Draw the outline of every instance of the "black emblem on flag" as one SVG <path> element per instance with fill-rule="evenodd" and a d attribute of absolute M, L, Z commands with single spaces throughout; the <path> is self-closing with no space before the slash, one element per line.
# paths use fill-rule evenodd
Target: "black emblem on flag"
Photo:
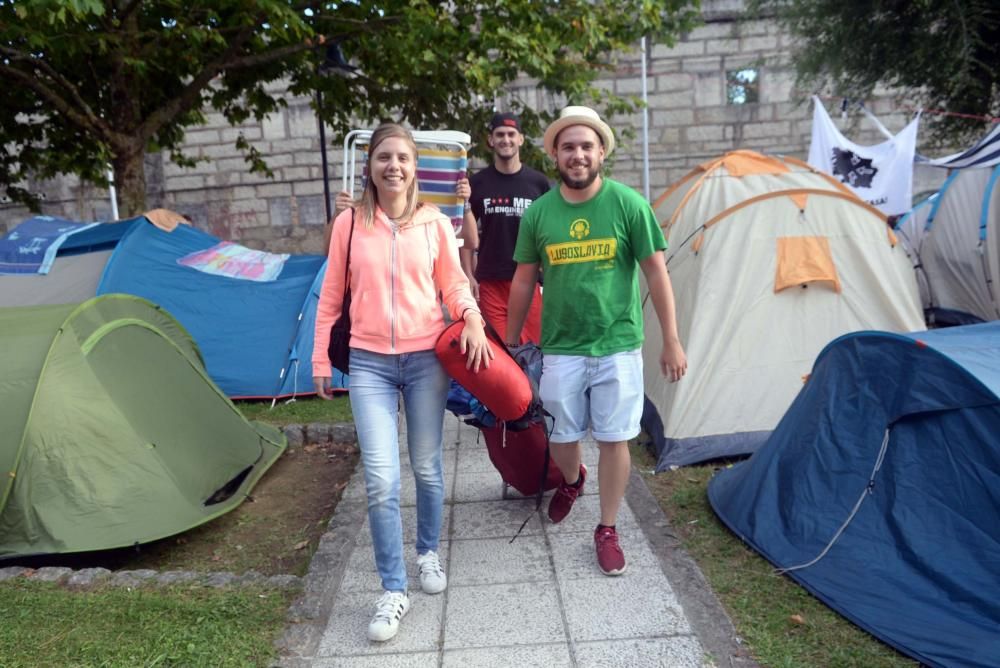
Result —
<path fill-rule="evenodd" d="M 832 165 L 832 174 L 840 176 L 843 183 L 855 188 L 871 188 L 873 179 L 879 169 L 872 166 L 872 160 L 863 158 L 848 150 L 843 150 L 835 147 L 831 150 L 833 154 Z"/>

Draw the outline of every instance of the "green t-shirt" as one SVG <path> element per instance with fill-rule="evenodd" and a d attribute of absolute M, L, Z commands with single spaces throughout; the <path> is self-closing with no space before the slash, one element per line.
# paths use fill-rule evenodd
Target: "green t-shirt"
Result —
<path fill-rule="evenodd" d="M 637 263 L 667 246 L 662 231 L 649 204 L 634 189 L 609 179 L 604 179 L 598 195 L 583 203 L 576 204 L 565 201 L 557 187 L 533 202 L 523 215 L 513 259 L 519 263 L 540 263 L 544 276 L 541 347 L 544 353 L 590 356 L 603 356 L 639 348 L 644 340 Z"/>

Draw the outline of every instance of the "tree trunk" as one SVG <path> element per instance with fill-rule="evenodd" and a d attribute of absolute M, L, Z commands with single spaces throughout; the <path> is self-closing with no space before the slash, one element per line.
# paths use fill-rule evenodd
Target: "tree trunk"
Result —
<path fill-rule="evenodd" d="M 146 209 L 146 179 L 144 169 L 144 153 L 140 148 L 118 153 L 113 160 L 113 164 L 115 183 L 119 204 L 119 214 L 122 219 L 132 217 L 142 214 Z"/>

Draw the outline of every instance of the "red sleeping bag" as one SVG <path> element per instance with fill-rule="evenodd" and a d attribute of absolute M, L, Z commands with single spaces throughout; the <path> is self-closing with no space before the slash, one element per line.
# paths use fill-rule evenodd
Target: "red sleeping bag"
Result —
<path fill-rule="evenodd" d="M 487 328 L 487 340 L 494 353 L 489 368 L 480 368 L 478 373 L 466 368 L 467 358 L 460 350 L 460 338 L 465 322 L 460 320 L 449 325 L 439 337 L 435 346 L 435 352 L 446 373 L 474 396 L 500 421 L 513 421 L 524 416 L 532 402 L 532 389 L 527 376 L 507 350 L 503 341 L 499 340 L 491 328 Z"/>

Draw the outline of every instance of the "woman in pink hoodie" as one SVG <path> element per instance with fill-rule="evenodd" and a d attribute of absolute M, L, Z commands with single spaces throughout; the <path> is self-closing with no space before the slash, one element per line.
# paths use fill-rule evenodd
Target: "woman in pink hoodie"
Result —
<path fill-rule="evenodd" d="M 443 591 L 447 582 L 437 554 L 443 509 L 442 427 L 449 381 L 435 355 L 434 343 L 446 326 L 438 299 L 439 292 L 453 319 L 466 320 L 460 346 L 473 370 L 488 366 L 493 353 L 487 344 L 483 321 L 459 261 L 455 235 L 448 218 L 435 207 L 417 203 L 417 148 L 409 132 L 397 124 L 383 124 L 374 131 L 369 144 L 367 164 L 368 178 L 360 200 L 334 219 L 328 264 L 317 309 L 312 372 L 318 395 L 330 400 L 330 360 L 326 357 L 331 327 L 340 316 L 344 290 L 344 265 L 351 242 L 349 277 L 351 292 L 350 397 L 365 474 L 369 519 L 377 568 L 384 590 L 368 629 L 369 639 L 384 642 L 397 634 L 399 621 L 409 608 L 399 505 L 400 471 L 397 423 L 399 396 L 402 392 L 406 415 L 408 451 L 416 485 L 417 507 L 417 561 L 422 591 L 433 594 Z"/>

